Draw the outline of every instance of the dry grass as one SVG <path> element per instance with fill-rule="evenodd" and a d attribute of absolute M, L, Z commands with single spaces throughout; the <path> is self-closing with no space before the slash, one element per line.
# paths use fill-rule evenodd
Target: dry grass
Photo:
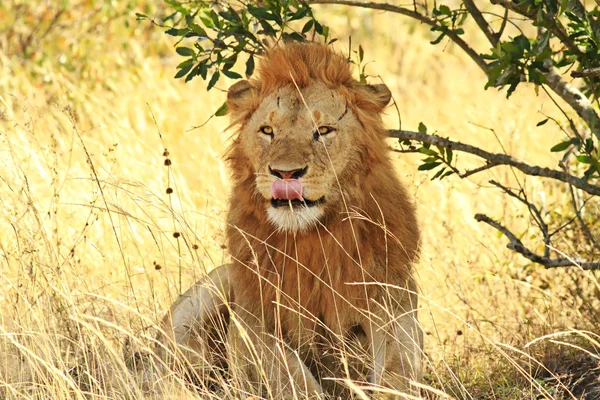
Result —
<path fill-rule="evenodd" d="M 147 378 L 140 354 L 150 351 L 156 323 L 172 301 L 206 271 L 227 261 L 222 235 L 229 175 L 220 158 L 229 138 L 222 118 L 197 129 L 224 100 L 222 91 L 206 92 L 200 79 L 188 84 L 172 79 L 178 59 L 161 32 L 138 25 L 125 7 L 93 14 L 94 1 L 74 1 L 70 23 L 50 33 L 25 54 L 17 50 L 19 34 L 26 34 L 38 20 L 49 22 L 46 2 L 15 2 L 27 7 L 19 24 L 0 23 L 0 397 L 20 399 L 49 398 L 164 398 L 163 383 Z M 593 332 L 600 319 L 598 275 L 575 270 L 545 271 L 503 248 L 506 242 L 488 227 L 477 225 L 472 216 L 479 211 L 504 221 L 527 240 L 535 236 L 526 209 L 487 184 L 489 179 L 523 185 L 531 198 L 544 200 L 545 210 L 565 219 L 567 193 L 560 187 L 499 168 L 462 182 L 455 178 L 432 182 L 426 173 L 417 172 L 419 157 L 394 155 L 396 169 L 417 200 L 425 238 L 418 274 L 422 293 L 420 318 L 426 333 L 427 383 L 450 397 L 469 399 L 576 398 L 581 395 L 571 364 L 598 368 L 598 336 Z M 376 60 L 367 71 L 382 78 L 394 93 L 405 129 L 414 129 L 422 121 L 443 135 L 547 166 L 556 166 L 557 159 L 547 149 L 561 139 L 560 132 L 549 124 L 536 128 L 544 113 L 562 118 L 543 92 L 538 97 L 531 88 L 521 87 L 510 100 L 495 90 L 484 91 L 485 78 L 475 65 L 450 44 L 431 46 L 428 30 L 405 20 L 379 13 L 321 8 L 320 13 L 340 38 L 352 35 L 354 43 L 363 43 L 368 58 Z M 193 396 L 186 386 L 174 381 L 166 392 L 173 398 Z M 559 249 L 568 254 L 577 253 L 577 239 L 566 234 Z M 0 4 L 0 21 L 11 21 L 16 9 Z M 397 127 L 397 116 L 390 110 L 388 126 Z M 135 11 L 147 6 L 140 0 L 132 3 Z"/>

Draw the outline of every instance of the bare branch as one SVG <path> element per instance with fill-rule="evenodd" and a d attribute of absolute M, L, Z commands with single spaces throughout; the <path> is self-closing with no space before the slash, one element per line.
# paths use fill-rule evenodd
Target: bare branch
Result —
<path fill-rule="evenodd" d="M 524 246 L 520 239 L 510 231 L 498 222 L 483 214 L 476 214 L 475 219 L 479 222 L 484 222 L 501 232 L 510 240 L 506 247 L 516 252 L 533 262 L 542 265 L 546 268 L 551 268 L 572 266 L 576 266 L 584 270 L 600 270 L 600 262 L 590 262 L 577 259 L 565 258 L 554 258 L 554 259 L 536 254 Z"/>
<path fill-rule="evenodd" d="M 463 3 L 468 12 L 469 12 L 481 30 L 485 35 L 488 39 L 494 48 L 495 48 L 498 42 L 498 38 L 489 25 L 479 10 L 476 6 L 473 0 L 463 0 Z"/>
<path fill-rule="evenodd" d="M 580 71 L 572 71 L 570 75 L 575 78 L 592 77 L 596 77 L 600 76 L 600 67 L 596 67 L 598 68 L 594 68 L 584 69 Z"/>
<path fill-rule="evenodd" d="M 434 135 L 429 135 L 424 133 L 399 130 L 388 130 L 388 136 L 402 140 L 414 140 L 433 145 L 460 151 L 475 155 L 485 160 L 490 166 L 488 167 L 503 165 L 511 166 L 530 176 L 539 176 L 557 180 L 566 183 L 570 183 L 574 186 L 592 195 L 600 195 L 600 186 L 593 185 L 582 179 L 574 176 L 562 171 L 543 167 L 529 165 L 512 157 L 505 154 L 491 153 L 474 146 L 454 141 Z"/>
<path fill-rule="evenodd" d="M 496 35 L 497 40 L 499 41 L 501 38 L 508 21 L 508 16 L 509 10 L 507 9 L 506 8 L 504 14 L 500 28 L 497 34 Z"/>
<path fill-rule="evenodd" d="M 384 3 L 366 2 L 351 0 L 308 0 L 307 4 L 334 4 L 373 9 L 391 12 L 401 14 L 413 18 L 433 27 L 441 27 L 436 20 L 412 10 L 406 8 Z M 485 72 L 487 71 L 487 65 L 483 58 L 468 44 L 457 34 L 452 29 L 447 29 L 443 32 L 455 43 Z"/>
<path fill-rule="evenodd" d="M 547 257 L 549 256 L 549 252 L 550 238 L 548 227 L 543 218 L 541 213 L 537 207 L 528 200 L 522 188 L 521 191 L 520 189 L 521 194 L 516 193 L 509 188 L 497 182 L 498 181 L 491 180 L 490 183 L 504 191 L 508 195 L 518 200 L 528 207 L 529 210 L 544 237 L 545 250 L 544 251 L 544 256 Z"/>
<path fill-rule="evenodd" d="M 600 117 L 587 97 L 577 89 L 569 84 L 568 82 L 559 75 L 555 68 L 552 67 L 552 60 L 545 60 L 544 66 L 548 67 L 549 71 L 546 75 L 547 85 L 575 110 L 578 115 L 582 118 L 593 133 L 600 139 Z"/>
<path fill-rule="evenodd" d="M 580 226 L 586 238 L 591 245 L 598 250 L 600 250 L 600 245 L 590 230 L 588 226 L 582 218 L 581 211 L 585 205 L 579 206 L 578 205 L 575 197 L 575 193 L 573 189 L 572 185 L 569 184 L 569 190 L 573 209 Z M 561 163 L 561 165 L 566 171 L 566 165 Z"/>

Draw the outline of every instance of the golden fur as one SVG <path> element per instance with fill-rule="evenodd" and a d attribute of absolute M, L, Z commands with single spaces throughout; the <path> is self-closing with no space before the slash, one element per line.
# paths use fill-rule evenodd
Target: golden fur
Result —
<path fill-rule="evenodd" d="M 418 254 L 419 234 L 414 207 L 406 191 L 394 174 L 385 142 L 386 134 L 380 115 L 391 96 L 385 85 L 369 86 L 354 80 L 347 59 L 326 46 L 317 44 L 287 44 L 272 49 L 262 58 L 255 79 L 234 84 L 227 95 L 233 124 L 239 130 L 226 157 L 232 171 L 233 184 L 227 220 L 227 247 L 234 263 L 219 268 L 206 279 L 198 283 L 174 305 L 165 320 L 165 331 L 178 342 L 201 348 L 202 340 L 190 344 L 189 325 L 204 325 L 211 311 L 228 304 L 232 322 L 227 337 L 229 363 L 241 368 L 249 380 L 269 384 L 284 397 L 295 391 L 339 394 L 342 386 L 324 378 L 348 378 L 369 380 L 371 384 L 384 384 L 401 391 L 410 391 L 409 379 L 420 380 L 421 333 L 416 320 L 417 297 L 411 271 Z M 271 186 L 278 177 L 272 171 L 300 171 L 304 167 L 305 174 L 300 178 L 307 203 L 303 206 L 275 208 L 271 202 Z M 370 354 L 370 362 L 361 357 L 352 364 L 354 373 L 344 366 L 343 355 L 351 346 L 351 341 Z M 272 369 L 267 373 L 248 361 L 258 357 Z M 330 127 L 331 133 L 317 135 L 320 126 Z M 313 207 L 306 206 L 309 200 L 317 201 Z M 207 287 L 220 287 L 209 294 Z M 282 386 L 282 376 L 291 384 Z"/>

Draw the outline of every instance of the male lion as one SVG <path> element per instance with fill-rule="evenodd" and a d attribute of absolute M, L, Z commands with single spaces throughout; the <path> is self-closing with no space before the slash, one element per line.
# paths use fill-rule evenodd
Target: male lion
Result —
<path fill-rule="evenodd" d="M 414 207 L 390 163 L 381 114 L 392 96 L 385 85 L 365 85 L 352 78 L 348 59 L 321 44 L 287 44 L 269 49 L 260 62 L 255 79 L 236 83 L 229 89 L 227 98 L 232 124 L 239 129 L 226 157 L 232 169 L 233 190 L 229 200 L 226 237 L 232 263 L 218 267 L 179 298 L 163 321 L 163 349 L 174 341 L 192 365 L 199 361 L 229 367 L 231 379 L 247 385 L 246 392 L 277 398 L 319 395 L 349 396 L 350 391 L 387 392 L 389 397 L 419 393 L 413 384 L 421 379 L 421 332 L 416 317 L 417 293 L 411 270 L 418 253 L 419 234 Z"/>

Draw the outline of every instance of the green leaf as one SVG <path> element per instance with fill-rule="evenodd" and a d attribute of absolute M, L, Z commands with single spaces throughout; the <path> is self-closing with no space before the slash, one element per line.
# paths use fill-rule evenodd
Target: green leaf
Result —
<path fill-rule="evenodd" d="M 450 9 L 447 5 L 440 5 L 439 8 L 439 12 L 442 16 L 443 15 L 451 16 L 452 13 Z"/>
<path fill-rule="evenodd" d="M 254 56 L 251 55 L 248 59 L 246 63 L 246 67 L 245 74 L 248 78 L 249 77 L 253 74 L 255 66 Z"/>
<path fill-rule="evenodd" d="M 290 33 L 284 32 L 283 34 L 283 38 L 285 42 L 304 42 L 306 41 L 304 37 L 300 34 L 298 32 L 294 32 Z"/>
<path fill-rule="evenodd" d="M 431 148 L 421 147 L 419 150 L 420 153 L 425 154 L 431 156 L 435 156 L 437 159 L 438 157 L 438 153 L 433 150 L 429 149 Z"/>
<path fill-rule="evenodd" d="M 525 35 L 522 34 L 514 38 L 514 44 L 520 49 L 529 51 L 531 48 L 531 44 L 529 40 Z"/>
<path fill-rule="evenodd" d="M 186 34 L 187 33 L 187 29 L 182 29 L 172 28 L 165 31 L 165 34 L 172 36 L 182 36 Z"/>
<path fill-rule="evenodd" d="M 193 65 L 191 62 L 190 64 L 185 66 L 178 71 L 174 78 L 177 79 L 178 79 L 188 74 L 188 72 L 192 69 Z"/>
<path fill-rule="evenodd" d="M 228 108 L 227 102 L 224 102 L 217 110 L 214 114 L 214 115 L 218 117 L 226 115 L 229 109 Z"/>
<path fill-rule="evenodd" d="M 224 70 L 222 71 L 224 75 L 232 79 L 241 79 L 242 77 L 243 76 L 238 73 L 230 70 Z"/>
<path fill-rule="evenodd" d="M 423 171 L 431 170 L 437 167 L 443 163 L 440 162 L 436 162 L 432 163 L 429 163 L 420 165 L 418 168 L 418 170 Z"/>
<path fill-rule="evenodd" d="M 323 27 L 320 23 L 315 20 L 315 31 L 320 35 L 324 34 L 323 33 Z"/>
<path fill-rule="evenodd" d="M 274 14 L 270 12 L 272 10 L 267 6 L 261 7 L 251 6 L 253 5 L 248 5 L 248 11 L 251 15 L 260 20 L 266 20 L 277 21 L 278 19 Z"/>
<path fill-rule="evenodd" d="M 448 176 L 449 176 L 455 173 L 453 172 L 455 171 L 449 170 L 447 172 L 442 175 L 441 175 L 439 179 L 442 180 Z"/>
<path fill-rule="evenodd" d="M 438 38 L 430 42 L 430 44 L 435 45 L 441 42 L 441 41 L 446 35 L 445 31 L 444 33 L 443 31 L 438 37 Z"/>
<path fill-rule="evenodd" d="M 364 58 L 364 51 L 361 45 L 359 45 L 358 51 L 359 61 L 361 64 Z"/>
<path fill-rule="evenodd" d="M 266 20 L 259 20 L 259 23 L 263 29 L 264 30 L 257 33 L 262 34 L 269 36 L 276 36 L 277 32 L 273 28 Z"/>
<path fill-rule="evenodd" d="M 584 164 L 589 164 L 591 163 L 591 159 L 588 155 L 580 154 L 576 156 L 576 157 L 578 161 Z"/>
<path fill-rule="evenodd" d="M 220 29 L 222 26 L 222 25 L 221 21 L 220 21 L 217 13 L 213 10 L 211 10 L 209 14 L 209 16 L 211 19 L 215 27 Z"/>
<path fill-rule="evenodd" d="M 199 36 L 203 37 L 207 37 L 207 34 L 205 30 L 200 26 L 193 21 L 193 17 L 192 17 L 187 14 L 185 18 L 187 26 L 195 33 Z"/>
<path fill-rule="evenodd" d="M 190 81 L 196 76 L 198 75 L 200 66 L 198 64 L 197 66 L 193 68 L 189 74 L 187 76 L 184 82 L 186 83 Z"/>
<path fill-rule="evenodd" d="M 422 133 L 426 134 L 427 132 L 427 128 L 423 122 L 420 122 L 418 126 L 418 130 L 421 134 Z"/>
<path fill-rule="evenodd" d="M 549 118 L 547 118 L 541 121 L 536 124 L 537 127 L 542 126 L 546 124 L 548 122 Z"/>
<path fill-rule="evenodd" d="M 195 55 L 195 52 L 193 50 L 193 49 L 186 47 L 179 47 L 175 49 L 177 53 L 182 56 L 191 56 Z"/>
<path fill-rule="evenodd" d="M 431 179 L 432 181 L 436 179 L 446 171 L 446 167 L 439 169 L 438 171 Z"/>
<path fill-rule="evenodd" d="M 305 25 L 304 25 L 301 31 L 302 33 L 306 33 L 308 32 L 312 29 L 314 22 L 311 18 Z"/>
<path fill-rule="evenodd" d="M 293 21 L 301 19 L 307 16 L 311 11 L 310 7 L 303 5 L 303 7 L 299 8 L 295 13 L 294 12 L 289 20 L 289 21 Z"/>
<path fill-rule="evenodd" d="M 560 152 L 565 150 L 573 144 L 571 139 L 567 141 L 564 141 L 560 143 L 557 144 L 550 149 L 551 152 Z"/>
<path fill-rule="evenodd" d="M 220 72 L 218 71 L 216 71 L 212 76 L 209 82 L 207 87 L 207 91 L 213 88 L 214 86 L 217 82 L 220 76 Z"/>
<path fill-rule="evenodd" d="M 203 60 L 198 66 L 198 72 L 200 76 L 201 76 L 203 80 L 206 80 L 208 71 L 208 68 L 206 64 L 207 60 Z"/>
<path fill-rule="evenodd" d="M 551 31 L 547 30 L 541 36 L 535 45 L 533 52 L 536 56 L 540 55 L 545 48 L 547 47 L 550 36 L 550 32 Z"/>

